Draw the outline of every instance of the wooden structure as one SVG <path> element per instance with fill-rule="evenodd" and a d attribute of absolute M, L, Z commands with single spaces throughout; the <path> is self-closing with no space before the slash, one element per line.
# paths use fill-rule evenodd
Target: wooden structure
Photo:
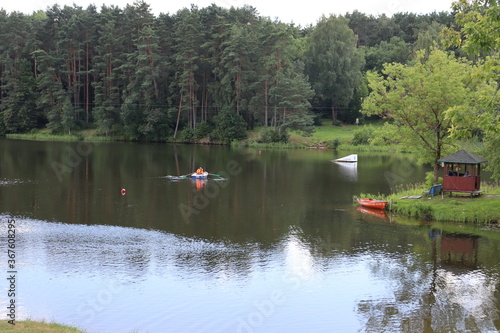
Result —
<path fill-rule="evenodd" d="M 465 150 L 461 150 L 437 161 L 441 162 L 444 170 L 442 189 L 443 192 L 453 192 L 470 193 L 472 195 L 476 194 L 480 195 L 483 191 L 480 190 L 480 164 L 487 161 L 486 160 Z"/>

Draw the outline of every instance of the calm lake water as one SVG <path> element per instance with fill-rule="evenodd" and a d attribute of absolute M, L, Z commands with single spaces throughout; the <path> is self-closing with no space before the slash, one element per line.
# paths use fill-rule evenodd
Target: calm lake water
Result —
<path fill-rule="evenodd" d="M 90 333 L 171 332 L 497 332 L 500 328 L 500 231 L 483 227 L 424 222 L 358 210 L 351 197 L 360 193 L 388 193 L 401 186 L 421 181 L 430 167 L 417 166 L 408 155 L 360 153 L 357 166 L 332 163 L 339 155 L 330 151 L 233 149 L 226 147 L 179 145 L 108 143 L 104 144 L 39 142 L 0 140 L 0 232 L 1 252 L 0 319 L 6 318 L 10 302 L 7 257 L 8 221 L 15 220 L 16 319 L 46 320 L 76 326 Z M 201 165 L 214 175 L 206 182 L 195 182 L 182 177 Z"/>

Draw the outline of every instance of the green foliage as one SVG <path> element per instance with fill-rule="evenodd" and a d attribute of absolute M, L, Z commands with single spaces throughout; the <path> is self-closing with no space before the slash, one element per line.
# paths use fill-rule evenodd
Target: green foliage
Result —
<path fill-rule="evenodd" d="M 434 178 L 434 173 L 432 172 L 427 172 L 425 178 L 425 185 L 427 190 L 430 189 L 433 185 L 437 184 L 441 184 L 443 183 L 443 179 L 442 177 L 438 177 L 438 179 L 437 183 L 435 183 Z"/>
<path fill-rule="evenodd" d="M 287 143 L 289 139 L 289 135 L 285 132 L 280 131 L 277 129 L 270 128 L 266 129 L 263 129 L 257 142 L 262 143 Z"/>
<path fill-rule="evenodd" d="M 195 132 L 193 129 L 186 127 L 181 132 L 180 139 L 181 141 L 186 143 L 193 142 L 195 138 Z"/>
<path fill-rule="evenodd" d="M 340 139 L 336 138 L 332 140 L 331 143 L 331 148 L 333 149 L 337 149 L 339 146 L 341 142 L 340 143 Z"/>
<path fill-rule="evenodd" d="M 4 86 L 3 92 L 8 95 L 2 102 L 1 108 L 3 111 L 3 123 L 5 127 L 5 131 L 11 133 L 18 133 L 26 132 L 37 126 L 38 110 L 36 104 L 36 82 L 31 71 L 31 65 L 29 61 L 23 60 L 16 78 L 11 80 L 8 84 Z"/>
<path fill-rule="evenodd" d="M 491 133 L 486 137 L 484 141 L 485 145 L 485 156 L 488 156 L 487 170 L 492 172 L 492 178 L 500 182 L 500 135 Z M 500 130 L 497 132 L 500 133 Z"/>
<path fill-rule="evenodd" d="M 234 140 L 239 140 L 247 138 L 246 127 L 246 123 L 242 116 L 238 115 L 233 109 L 229 108 L 225 108 L 219 112 L 219 113 L 214 119 L 214 123 L 216 124 L 216 128 L 212 133 L 212 140 L 226 143 L 230 143 Z"/>
<path fill-rule="evenodd" d="M 343 17 L 337 17 L 333 15 L 327 18 L 323 16 L 310 35 L 308 48 L 305 54 L 305 71 L 309 78 L 314 90 L 322 104 L 328 102 L 332 111 L 332 121 L 337 121 L 337 112 L 336 108 L 348 106 L 361 79 L 362 75 L 361 71 L 364 66 L 364 58 L 361 52 L 356 46 L 356 37 L 353 31 L 349 28 L 347 19 Z"/>
<path fill-rule="evenodd" d="M 410 57 L 411 53 L 408 45 L 401 37 L 394 36 L 388 41 L 383 41 L 379 44 L 373 47 L 366 49 L 365 54 L 366 61 L 365 70 L 372 70 L 381 71 L 385 63 L 399 63 L 406 64 L 411 59 Z"/>
<path fill-rule="evenodd" d="M 361 128 L 357 129 L 354 131 L 354 135 L 351 143 L 355 146 L 362 145 L 368 145 L 373 136 L 374 130 L 375 129 L 370 126 L 362 126 Z"/>
<path fill-rule="evenodd" d="M 486 96 L 493 97 L 496 85 L 487 79 L 489 74 L 488 67 L 481 64 L 474 65 L 463 59 L 457 59 L 443 51 L 435 49 L 427 55 L 425 50 L 417 52 L 417 57 L 411 65 L 393 64 L 386 64 L 382 72 L 384 76 L 373 72 L 367 74 L 371 91 L 370 95 L 364 100 L 362 112 L 367 115 L 378 115 L 387 119 L 391 119 L 393 123 L 386 125 L 390 132 L 406 146 L 411 147 L 413 151 L 418 157 L 420 162 L 431 163 L 434 167 L 435 182 L 437 181 L 438 161 L 443 155 L 453 147 L 454 140 L 450 137 L 450 133 L 459 121 L 450 120 L 451 115 L 460 116 L 466 111 L 485 107 Z"/>
<path fill-rule="evenodd" d="M 212 126 L 207 122 L 202 122 L 198 123 L 195 130 L 194 129 L 194 134 L 193 139 L 196 140 L 200 140 L 208 136 L 212 130 Z"/>
<path fill-rule="evenodd" d="M 444 29 L 444 33 L 448 38 L 448 45 L 460 46 L 468 52 L 473 53 L 484 53 L 495 52 L 500 45 L 500 41 L 496 33 L 500 27 L 500 4 L 498 0 L 476 1 L 459 0 L 454 2 L 452 7 L 455 13 L 455 18 L 460 31 L 455 30 L 451 28 Z"/>
<path fill-rule="evenodd" d="M 370 144 L 375 146 L 379 146 L 395 144 L 399 144 L 398 137 L 398 132 L 397 134 L 398 129 L 394 125 L 389 122 L 385 122 L 382 127 L 377 128 L 373 131 L 373 135 L 371 139 L 369 139 Z"/>
<path fill-rule="evenodd" d="M 10 133 L 18 133 L 46 127 L 57 133 L 69 134 L 77 128 L 93 128 L 98 135 L 109 137 L 118 136 L 131 140 L 165 140 L 180 128 L 188 127 L 195 130 L 193 141 L 207 135 L 204 123 L 213 124 L 221 109 L 230 108 L 245 121 L 246 129 L 262 124 L 271 127 L 285 137 L 291 129 L 311 134 L 312 122 L 311 108 L 320 113 L 331 112 L 334 123 L 353 122 L 359 116 L 360 100 L 368 94 L 366 82 L 360 82 L 365 55 L 371 55 L 377 67 L 384 61 L 403 61 L 403 42 L 410 48 L 418 33 L 434 21 L 448 26 L 450 15 L 396 15 L 392 18 L 367 16 L 358 12 L 343 16 L 323 18 L 316 25 L 303 28 L 258 16 L 257 9 L 249 6 L 227 9 L 213 5 L 206 8 L 184 8 L 173 14 L 161 14 L 155 18 L 146 2 L 138 1 L 123 8 L 105 5 L 101 7 L 55 6 L 29 15 L 0 12 L 0 71 L 1 93 L 0 98 L 1 128 Z M 217 129 L 213 136 L 224 137 L 227 129 Z M 397 35 L 401 40 L 390 40 Z"/>
<path fill-rule="evenodd" d="M 453 4 L 457 26 L 450 28 L 443 29 L 443 33 L 447 36 L 447 45 L 459 47 L 467 53 L 481 59 L 486 55 L 490 55 L 482 65 L 487 69 L 486 73 L 476 73 L 477 77 L 484 80 L 489 80 L 490 91 L 484 90 L 483 94 L 476 97 L 475 107 L 459 107 L 452 109 L 448 112 L 448 117 L 454 124 L 451 133 L 454 138 L 468 138 L 475 132 L 480 131 L 484 136 L 484 141 L 487 147 L 484 152 L 484 157 L 488 159 L 487 169 L 492 172 L 492 178 L 500 181 L 500 150 L 499 146 L 500 126 L 500 114 L 498 110 L 499 99 L 497 82 L 499 65 L 498 50 L 500 43 L 497 32 L 500 27 L 500 4 L 499 0 L 483 1 L 475 1 L 457 0 Z M 461 30 L 453 30 L 458 27 Z"/>

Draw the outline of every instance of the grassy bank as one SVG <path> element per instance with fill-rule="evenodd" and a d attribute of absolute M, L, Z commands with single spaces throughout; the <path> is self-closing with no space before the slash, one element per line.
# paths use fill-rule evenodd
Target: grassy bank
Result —
<path fill-rule="evenodd" d="M 324 120 L 322 126 L 316 126 L 312 135 L 306 136 L 299 132 L 291 131 L 288 143 L 258 143 L 259 139 L 263 131 L 263 127 L 258 127 L 248 132 L 248 138 L 237 144 L 250 147 L 259 148 L 299 148 L 322 149 L 332 149 L 365 152 L 408 152 L 407 148 L 400 145 L 381 145 L 359 144 L 355 144 L 354 140 L 356 133 L 364 129 L 374 130 L 382 127 L 384 122 L 378 121 L 372 122 L 362 125 L 351 125 L 335 126 L 331 124 L 331 120 Z"/>
<path fill-rule="evenodd" d="M 10 139 L 26 140 L 45 141 L 59 141 L 68 142 L 77 141 L 100 142 L 106 142 L 123 141 L 123 138 L 119 137 L 112 137 L 98 136 L 95 130 L 90 130 L 74 131 L 72 135 L 62 134 L 53 134 L 47 129 L 43 129 L 45 130 L 34 131 L 30 133 L 14 134 L 7 134 L 6 137 Z"/>
<path fill-rule="evenodd" d="M 73 327 L 71 327 L 53 323 L 48 323 L 32 321 L 29 320 L 25 321 L 16 321 L 15 325 L 9 324 L 5 319 L 0 322 L 0 332 L 12 332 L 37 333 L 47 332 L 62 333 L 83 333 L 83 332 Z"/>
<path fill-rule="evenodd" d="M 305 136 L 300 133 L 291 131 L 288 143 L 258 143 L 259 139 L 263 130 L 262 126 L 248 132 L 248 139 L 242 141 L 234 144 L 236 145 L 260 148 L 279 148 L 283 149 L 302 148 L 336 149 L 354 151 L 379 151 L 402 152 L 407 151 L 403 147 L 395 145 L 391 146 L 352 145 L 355 132 L 363 128 L 368 128 L 375 129 L 383 126 L 383 122 L 373 122 L 369 124 L 356 126 L 352 125 L 336 126 L 332 125 L 330 120 L 324 120 L 322 126 L 317 126 L 311 136 Z M 54 134 L 48 129 L 41 129 L 29 133 L 15 134 L 7 134 L 6 138 L 21 140 L 56 141 L 70 142 L 72 141 L 103 142 L 126 141 L 122 136 L 100 136 L 95 129 L 89 129 L 76 131 L 72 131 L 71 135 L 65 134 Z M 167 142 L 183 142 L 179 139 L 169 138 Z M 208 138 L 202 140 L 197 143 L 209 143 Z"/>
<path fill-rule="evenodd" d="M 355 137 L 362 132 L 370 132 L 383 127 L 383 121 L 375 121 L 360 125 L 350 125 L 336 126 L 332 125 L 330 120 L 324 120 L 322 126 L 316 126 L 314 131 L 311 136 L 306 136 L 301 133 L 293 131 L 290 132 L 289 141 L 286 143 L 279 142 L 275 143 L 260 143 L 259 140 L 263 131 L 263 127 L 259 127 L 247 132 L 248 138 L 238 142 L 233 142 L 233 146 L 240 147 L 267 148 L 292 149 L 335 149 L 343 151 L 358 152 L 388 152 L 405 153 L 410 152 L 408 148 L 402 145 L 397 144 L 389 145 L 372 145 L 365 142 L 362 143 L 356 142 Z M 70 141 L 104 142 L 130 141 L 121 136 L 104 136 L 98 135 L 96 129 L 89 129 L 76 131 L 72 131 L 72 135 L 54 134 L 48 129 L 41 129 L 29 133 L 17 134 L 7 134 L 6 138 L 21 140 L 54 141 L 72 142 Z M 478 150 L 478 146 L 483 144 L 472 140 L 459 143 L 460 147 L 473 151 Z M 205 144 L 218 144 L 209 141 L 208 137 L 192 143 Z M 181 138 L 174 139 L 172 136 L 165 141 L 172 143 L 183 143 Z"/>
<path fill-rule="evenodd" d="M 426 220 L 439 221 L 445 221 L 465 223 L 500 223 L 500 187 L 486 184 L 482 184 L 481 188 L 486 192 L 481 196 L 471 198 L 470 195 L 454 193 L 451 197 L 448 193 L 443 196 L 439 195 L 432 198 L 428 195 L 423 195 L 424 187 L 421 185 L 416 185 L 386 196 L 369 194 L 360 194 L 359 197 L 368 197 L 376 199 L 380 199 L 392 202 L 391 208 L 387 207 L 392 213 Z M 423 196 L 418 199 L 402 199 L 408 196 Z"/>

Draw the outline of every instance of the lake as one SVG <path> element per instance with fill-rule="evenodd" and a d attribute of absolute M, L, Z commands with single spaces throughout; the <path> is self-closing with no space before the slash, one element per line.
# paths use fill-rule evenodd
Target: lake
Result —
<path fill-rule="evenodd" d="M 334 159 L 351 153 L 313 150 L 273 150 L 239 149 L 222 146 L 114 143 L 70 143 L 0 140 L 0 236 L 3 273 L 0 293 L 1 319 L 8 319 L 10 301 L 15 301 L 15 319 L 45 320 L 75 326 L 89 333 L 146 332 L 497 332 L 500 328 L 500 231 L 483 226 L 434 223 L 360 210 L 352 197 L 361 193 L 387 193 L 422 180 L 431 167 L 417 165 L 409 155 L 381 153 L 359 153 L 359 161 L 356 165 L 333 163 Z M 201 166 L 211 173 L 208 181 L 194 181 L 184 176 Z M 9 253 L 14 255 L 15 263 L 9 267 Z M 15 245 L 15 253 L 8 251 L 8 243 Z M 8 294 L 14 284 L 15 297 Z"/>

